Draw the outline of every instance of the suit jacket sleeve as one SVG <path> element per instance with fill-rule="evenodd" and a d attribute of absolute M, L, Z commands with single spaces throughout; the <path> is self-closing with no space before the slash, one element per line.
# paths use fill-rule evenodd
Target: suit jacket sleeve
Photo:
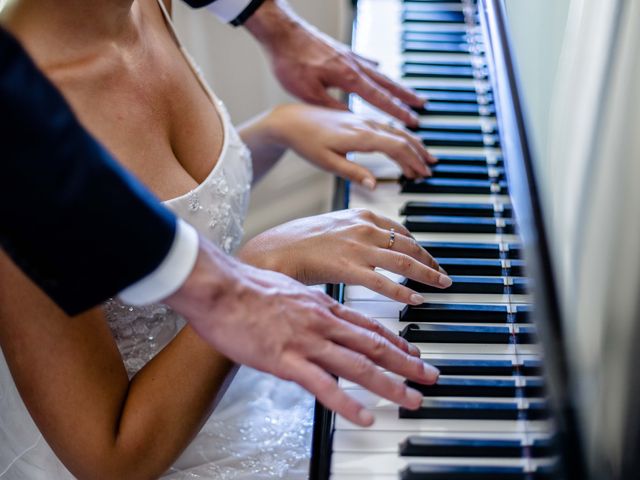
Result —
<path fill-rule="evenodd" d="M 242 25 L 262 4 L 266 0 L 185 0 L 186 3 L 195 8 L 199 8 L 205 6 L 221 20 L 236 26 Z"/>
<path fill-rule="evenodd" d="M 0 27 L 0 238 L 0 245 L 34 282 L 38 284 L 53 300 L 69 314 L 76 314 L 98 304 L 152 272 L 163 260 L 171 248 L 176 228 L 176 218 L 158 203 L 134 178 L 119 167 L 106 150 L 83 129 L 61 95 L 36 67 L 15 39 Z"/>

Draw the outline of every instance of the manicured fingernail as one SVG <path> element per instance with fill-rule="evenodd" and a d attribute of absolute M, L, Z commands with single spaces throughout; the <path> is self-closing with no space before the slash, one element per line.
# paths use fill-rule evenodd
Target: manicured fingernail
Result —
<path fill-rule="evenodd" d="M 431 381 L 435 382 L 439 376 L 440 372 L 437 368 L 433 366 L 426 362 L 424 362 L 424 373 L 425 377 L 429 379 Z"/>
<path fill-rule="evenodd" d="M 406 400 L 407 398 L 409 404 L 415 408 L 417 408 L 421 405 L 423 397 L 422 393 L 421 393 L 414 389 L 408 388 L 406 392 Z"/>
<path fill-rule="evenodd" d="M 365 409 L 362 409 L 358 414 L 358 418 L 361 423 L 367 426 L 369 426 L 374 423 L 374 418 L 373 414 L 369 411 Z"/>
<path fill-rule="evenodd" d="M 364 187 L 372 191 L 374 190 L 376 185 L 375 180 L 374 180 L 371 178 L 365 178 L 361 183 Z"/>
<path fill-rule="evenodd" d="M 452 285 L 452 279 L 446 275 L 442 275 L 442 273 L 439 277 L 438 281 L 439 285 L 445 288 L 446 288 Z"/>
<path fill-rule="evenodd" d="M 410 298 L 410 302 L 415 305 L 419 305 L 423 303 L 424 303 L 424 298 L 422 295 L 415 293 L 413 294 L 412 294 Z"/>
<path fill-rule="evenodd" d="M 409 354 L 416 357 L 420 357 L 421 353 L 419 348 L 412 344 L 409 344 Z"/>

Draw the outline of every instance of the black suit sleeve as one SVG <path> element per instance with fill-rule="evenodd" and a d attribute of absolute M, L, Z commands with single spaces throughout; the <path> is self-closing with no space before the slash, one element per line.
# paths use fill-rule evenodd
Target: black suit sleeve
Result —
<path fill-rule="evenodd" d="M 230 22 L 232 25 L 237 26 L 242 25 L 246 20 L 252 16 L 255 12 L 262 4 L 266 0 L 251 0 L 251 2 L 241 11 L 237 17 Z M 183 0 L 193 8 L 200 8 L 212 4 L 217 0 Z"/>
<path fill-rule="evenodd" d="M 36 67 L 16 40 L 0 27 L 0 245 L 23 270 L 59 305 L 69 314 L 77 314 L 109 298 L 154 270 L 166 256 L 173 242 L 176 225 L 175 217 L 165 209 L 130 175 L 125 172 L 112 158 L 81 126 L 61 95 Z"/>

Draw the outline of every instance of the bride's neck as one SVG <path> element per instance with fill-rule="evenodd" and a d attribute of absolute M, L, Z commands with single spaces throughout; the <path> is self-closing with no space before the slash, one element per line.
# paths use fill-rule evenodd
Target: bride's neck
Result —
<path fill-rule="evenodd" d="M 42 45 L 51 42 L 52 47 L 68 49 L 73 48 L 78 49 L 96 42 L 124 42 L 135 39 L 138 31 L 136 24 L 139 12 L 137 0 L 10 0 L 0 18 L 3 24 L 26 44 L 36 42 Z"/>

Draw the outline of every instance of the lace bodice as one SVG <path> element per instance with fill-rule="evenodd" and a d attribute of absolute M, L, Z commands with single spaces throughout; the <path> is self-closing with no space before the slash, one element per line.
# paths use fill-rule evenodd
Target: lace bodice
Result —
<path fill-rule="evenodd" d="M 224 127 L 224 140 L 219 160 L 203 183 L 187 194 L 164 202 L 168 208 L 195 227 L 200 234 L 219 246 L 227 253 L 231 254 L 239 247 L 243 234 L 243 222 L 247 212 L 252 174 L 250 153 L 230 121 L 228 113 L 223 104 L 210 93 L 215 102 Z M 160 304 L 137 307 L 124 304 L 117 299 L 110 299 L 104 306 L 109 325 L 115 338 L 130 376 L 134 374 L 170 341 L 185 324 L 184 320 L 169 308 Z"/>

